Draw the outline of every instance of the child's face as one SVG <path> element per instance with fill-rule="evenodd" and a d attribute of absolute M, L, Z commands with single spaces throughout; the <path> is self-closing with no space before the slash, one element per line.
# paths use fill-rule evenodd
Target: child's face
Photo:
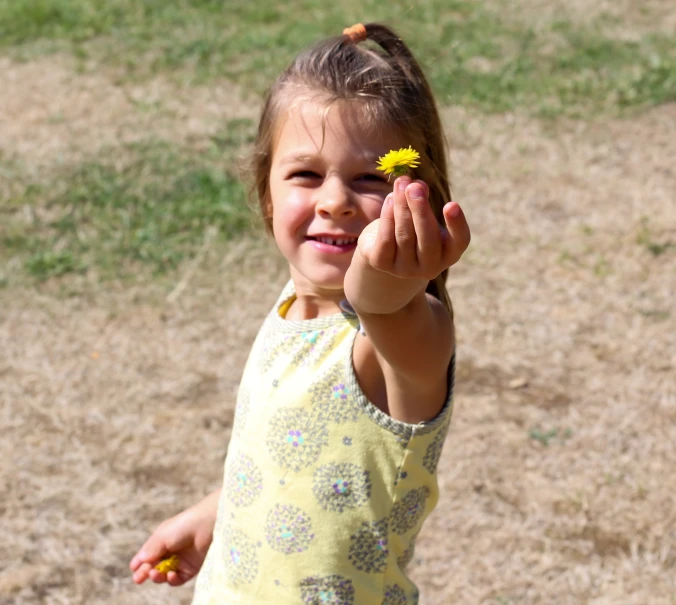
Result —
<path fill-rule="evenodd" d="M 296 289 L 303 288 L 318 293 L 328 290 L 342 290 L 344 278 L 355 249 L 358 236 L 368 224 L 379 217 L 384 199 L 393 188 L 384 174 L 376 169 L 377 158 L 404 145 L 395 133 L 367 132 L 361 123 L 358 105 L 336 104 L 325 114 L 323 105 L 307 103 L 300 108 L 293 108 L 282 117 L 273 151 L 270 179 L 274 238 L 282 253 L 289 262 Z"/>

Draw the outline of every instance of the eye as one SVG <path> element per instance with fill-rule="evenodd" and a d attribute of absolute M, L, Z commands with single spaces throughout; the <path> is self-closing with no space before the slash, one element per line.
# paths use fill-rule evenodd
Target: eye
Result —
<path fill-rule="evenodd" d="M 359 176 L 358 179 L 363 181 L 377 183 L 387 183 L 387 178 L 378 174 L 368 173 Z"/>
<path fill-rule="evenodd" d="M 300 170 L 293 172 L 290 176 L 291 178 L 312 179 L 317 178 L 321 178 L 319 174 L 313 171 L 309 170 Z"/>

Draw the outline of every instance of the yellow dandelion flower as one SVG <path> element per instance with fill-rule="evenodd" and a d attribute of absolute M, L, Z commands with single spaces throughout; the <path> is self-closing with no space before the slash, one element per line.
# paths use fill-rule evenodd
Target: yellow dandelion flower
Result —
<path fill-rule="evenodd" d="M 420 154 L 410 146 L 407 148 L 402 148 L 397 151 L 392 150 L 385 155 L 379 158 L 379 162 L 377 169 L 383 171 L 387 174 L 393 175 L 397 177 L 407 174 L 410 168 L 415 168 L 419 166 L 419 162 Z"/>
<path fill-rule="evenodd" d="M 173 555 L 168 558 L 161 561 L 155 566 L 155 569 L 165 574 L 171 571 L 177 571 L 179 564 L 179 558 L 177 555 Z"/>

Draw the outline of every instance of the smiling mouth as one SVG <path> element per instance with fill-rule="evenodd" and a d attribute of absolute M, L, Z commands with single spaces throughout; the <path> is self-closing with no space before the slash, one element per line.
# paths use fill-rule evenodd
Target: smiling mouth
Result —
<path fill-rule="evenodd" d="M 341 246 L 356 243 L 357 238 L 340 238 L 318 237 L 309 237 L 310 240 L 317 241 L 327 244 Z"/>

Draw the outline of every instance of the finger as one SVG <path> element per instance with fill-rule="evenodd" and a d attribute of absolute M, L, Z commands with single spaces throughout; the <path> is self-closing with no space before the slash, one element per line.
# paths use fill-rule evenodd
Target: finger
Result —
<path fill-rule="evenodd" d="M 411 270 L 416 263 L 416 235 L 411 213 L 406 196 L 405 191 L 411 180 L 407 177 L 401 177 L 395 182 L 393 207 L 394 209 L 394 232 L 396 244 L 395 259 L 395 263 L 399 269 L 404 271 Z"/>
<path fill-rule="evenodd" d="M 394 205 L 394 193 L 389 193 L 382 208 L 378 229 L 378 265 L 389 267 L 393 264 L 396 252 L 395 228 Z"/>
<path fill-rule="evenodd" d="M 167 580 L 167 574 L 161 572 L 154 568 L 149 571 L 149 576 L 151 580 L 155 583 L 165 583 Z"/>
<path fill-rule="evenodd" d="M 167 583 L 171 586 L 180 586 L 187 582 L 193 576 L 177 571 L 170 571 L 165 574 L 153 569 L 149 574 L 152 580 L 156 583 Z"/>
<path fill-rule="evenodd" d="M 416 181 L 407 187 L 406 194 L 415 232 L 416 245 L 418 264 L 423 271 L 430 270 L 436 276 L 441 250 L 442 242 L 439 230 L 439 225 L 430 206 L 428 196 L 428 187 L 421 181 Z"/>
<path fill-rule="evenodd" d="M 131 560 L 129 564 L 130 569 L 134 571 L 140 567 L 144 563 L 149 561 L 151 557 L 148 551 L 148 547 L 151 540 L 149 539 L 134 556 Z"/>
<path fill-rule="evenodd" d="M 385 200 L 381 212 L 380 218 L 366 228 L 360 237 L 360 241 L 364 238 L 364 248 L 365 256 L 370 264 L 374 267 L 380 270 L 386 270 L 391 269 L 394 259 L 396 245 L 394 233 L 393 196 L 390 192 Z"/>
<path fill-rule="evenodd" d="M 144 563 L 133 573 L 132 578 L 133 582 L 137 584 L 141 584 L 147 580 L 149 576 L 149 573 L 152 567 L 149 563 Z"/>
<path fill-rule="evenodd" d="M 133 571 L 139 567 L 143 563 L 150 563 L 155 564 L 160 561 L 167 552 L 167 550 L 164 544 L 151 536 L 141 548 L 138 553 L 134 556 L 130 562 L 130 569 Z"/>
<path fill-rule="evenodd" d="M 133 581 L 138 584 L 145 582 L 149 578 L 156 582 L 155 577 L 159 572 L 153 568 L 160 560 L 168 554 L 167 548 L 163 541 L 151 535 L 138 552 L 132 559 L 130 563 L 130 568 L 136 571 L 132 577 Z"/>
<path fill-rule="evenodd" d="M 469 245 L 471 238 L 470 230 L 463 211 L 456 202 L 450 202 L 444 206 L 443 213 L 447 228 L 443 241 L 443 257 L 448 267 L 457 262 Z"/>
<path fill-rule="evenodd" d="M 167 574 L 167 582 L 172 586 L 179 586 L 185 583 L 188 578 L 184 578 L 182 573 L 172 571 Z"/>
<path fill-rule="evenodd" d="M 131 571 L 136 571 L 141 564 L 143 560 L 141 557 L 140 553 L 137 553 L 131 560 L 129 564 L 129 567 Z"/>

